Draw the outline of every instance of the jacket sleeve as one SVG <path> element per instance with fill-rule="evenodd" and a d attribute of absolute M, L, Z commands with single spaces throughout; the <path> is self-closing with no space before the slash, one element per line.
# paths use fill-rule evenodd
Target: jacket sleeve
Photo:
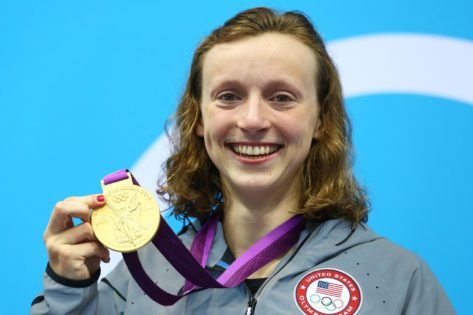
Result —
<path fill-rule="evenodd" d="M 100 283 L 97 282 L 100 276 L 100 270 L 89 279 L 80 281 L 67 279 L 55 274 L 53 270 L 48 266 L 43 277 L 43 290 L 42 294 L 35 298 L 32 304 L 30 311 L 30 315 L 67 315 L 79 314 L 84 315 L 116 315 L 124 313 L 126 291 L 128 279 L 119 278 L 113 281 L 114 276 L 123 272 L 123 262 L 120 262 L 117 266 L 108 276 L 110 279 L 104 277 Z"/>
<path fill-rule="evenodd" d="M 407 295 L 407 300 L 402 314 L 407 315 L 429 314 L 430 315 L 454 315 L 456 313 L 447 295 L 431 270 L 425 263 L 421 263 L 417 269 L 413 272 Z"/>

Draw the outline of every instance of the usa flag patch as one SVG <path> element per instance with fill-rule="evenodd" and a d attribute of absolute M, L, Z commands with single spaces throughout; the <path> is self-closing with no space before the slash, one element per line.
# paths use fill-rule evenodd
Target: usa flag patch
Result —
<path fill-rule="evenodd" d="M 296 303 L 303 314 L 320 315 L 329 315 L 336 314 L 353 315 L 357 314 L 361 307 L 362 301 L 362 293 L 360 287 L 354 278 L 350 275 L 340 270 L 334 269 L 317 269 L 303 276 L 297 285 L 294 292 Z"/>

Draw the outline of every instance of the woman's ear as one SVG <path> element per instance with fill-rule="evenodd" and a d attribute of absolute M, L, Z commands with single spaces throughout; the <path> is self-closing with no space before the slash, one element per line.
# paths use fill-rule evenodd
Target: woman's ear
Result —
<path fill-rule="evenodd" d="M 195 134 L 198 136 L 203 137 L 204 135 L 204 127 L 201 119 L 197 124 L 195 128 Z"/>
<path fill-rule="evenodd" d="M 322 124 L 320 118 L 317 120 L 316 127 L 314 129 L 313 135 L 313 139 L 319 140 L 322 136 L 323 132 L 323 129 Z"/>

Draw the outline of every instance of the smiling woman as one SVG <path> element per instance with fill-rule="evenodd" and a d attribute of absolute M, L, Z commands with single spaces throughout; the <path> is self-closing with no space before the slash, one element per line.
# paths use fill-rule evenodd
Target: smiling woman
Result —
<path fill-rule="evenodd" d="M 305 148 L 309 150 L 301 153 L 303 161 L 296 177 L 294 168 L 282 171 L 278 181 L 280 189 L 291 180 L 301 185 L 295 195 L 289 192 L 296 204 L 292 211 L 298 212 L 311 219 L 345 218 L 355 224 L 364 221 L 367 216 L 366 197 L 351 173 L 351 127 L 344 108 L 339 76 L 320 36 L 313 28 L 309 20 L 301 14 L 290 12 L 278 16 L 269 10 L 262 9 L 246 12 L 230 20 L 222 27 L 215 30 L 196 50 L 191 67 L 188 83 L 176 115 L 177 142 L 183 143 L 167 161 L 167 183 L 161 193 L 168 194 L 177 214 L 205 218 L 224 198 L 229 205 L 231 194 L 221 194 L 227 187 L 222 187 L 221 168 L 216 167 L 217 161 L 211 160 L 215 149 L 213 144 L 207 136 L 205 143 L 195 133 L 203 134 L 205 115 L 213 108 L 232 109 L 227 118 L 245 109 L 250 118 L 236 122 L 241 130 L 255 129 L 255 115 L 263 115 L 263 124 L 272 124 L 264 115 L 280 115 L 272 118 L 272 123 L 287 131 L 307 128 L 301 132 L 307 134 Z M 290 145 L 286 148 L 283 143 L 275 143 L 267 150 L 276 149 L 275 161 L 286 156 L 289 160 L 295 141 Z M 304 107 L 314 111 L 312 125 L 300 125 L 302 121 L 297 115 L 305 116 Z M 224 147 L 254 152 L 247 139 L 238 146 L 230 146 L 228 140 Z M 266 128 L 265 132 L 253 137 L 254 141 L 266 133 L 266 141 L 275 138 L 277 128 Z M 257 97 L 264 98 L 273 110 L 267 114 L 267 106 L 254 106 Z M 270 208 L 275 206 L 269 198 L 265 207 Z M 280 191 L 273 191 L 272 197 L 278 195 Z M 248 106 L 235 106 L 242 102 Z M 221 116 L 211 118 L 220 121 Z M 216 106 L 208 106 L 213 101 Z M 227 163 L 224 158 L 219 163 Z M 284 189 L 293 188 L 292 184 Z M 296 164 L 302 161 L 292 161 Z"/>
<path fill-rule="evenodd" d="M 59 313 L 106 314 L 226 314 L 291 314 L 454 314 L 453 307 L 427 265 L 415 255 L 378 236 L 366 226 L 367 212 L 366 197 L 351 173 L 350 156 L 351 150 L 350 127 L 344 108 L 338 75 L 321 39 L 305 15 L 292 12 L 280 14 L 264 7 L 241 12 L 210 34 L 196 50 L 185 92 L 176 114 L 175 150 L 167 162 L 167 182 L 161 186 L 160 193 L 168 196 L 177 216 L 198 219 L 184 228 L 179 236 L 196 260 L 183 262 L 187 252 L 178 241 L 160 249 L 160 254 L 151 245 L 139 249 L 133 264 L 121 262 L 98 286 L 99 262 L 109 260 L 108 250 L 95 239 L 88 217 L 89 209 L 100 208 L 113 201 L 94 195 L 70 198 L 57 203 L 44 236 L 50 261 L 45 277 L 45 293 L 35 300 L 31 310 L 32 314 Z M 121 178 L 131 181 L 126 172 L 118 172 L 107 177 L 104 183 Z M 86 223 L 73 227 L 70 217 L 80 217 Z M 142 205 L 134 199 L 134 212 Z M 158 235 L 165 235 L 165 226 L 159 228 Z M 148 276 L 139 268 L 142 263 L 147 270 Z M 200 262 L 201 268 L 190 267 Z"/>

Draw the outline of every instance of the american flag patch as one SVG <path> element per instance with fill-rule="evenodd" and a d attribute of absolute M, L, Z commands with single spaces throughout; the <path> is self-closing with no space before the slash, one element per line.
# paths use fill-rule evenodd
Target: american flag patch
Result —
<path fill-rule="evenodd" d="M 335 297 L 341 297 L 344 285 L 332 283 L 326 281 L 322 281 L 320 280 L 317 285 L 316 293 L 324 294 L 327 295 Z"/>

